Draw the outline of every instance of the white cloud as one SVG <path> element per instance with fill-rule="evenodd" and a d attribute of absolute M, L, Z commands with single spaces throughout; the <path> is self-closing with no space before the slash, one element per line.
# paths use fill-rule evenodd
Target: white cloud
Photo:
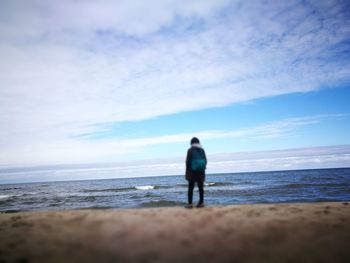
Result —
<path fill-rule="evenodd" d="M 1 1 L 0 6 L 0 83 L 0 147 L 2 156 L 15 156 L 24 151 L 31 162 L 41 158 L 34 154 L 48 148 L 57 149 L 57 158 L 70 154 L 86 158 L 86 150 L 94 147 L 106 150 L 105 145 L 78 141 L 74 136 L 88 132 L 98 132 L 102 123 L 144 119 L 180 112 L 227 105 L 262 97 L 315 90 L 327 85 L 349 80 L 350 72 L 349 62 L 336 55 L 344 47 L 337 45 L 350 36 L 350 26 L 341 2 L 316 2 L 306 6 L 298 1 L 288 3 L 284 2 L 238 1 L 96 1 L 32 1 Z"/>
<path fill-rule="evenodd" d="M 208 141 L 218 139 L 244 140 L 263 141 L 270 139 L 284 138 L 295 132 L 299 127 L 316 124 L 326 120 L 333 120 L 349 118 L 350 114 L 330 114 L 328 115 L 321 115 L 286 119 L 257 126 L 233 130 L 213 130 L 199 131 L 192 133 L 187 133 L 173 134 L 161 136 L 127 139 L 122 139 L 116 138 L 91 140 L 72 138 L 52 141 L 51 138 L 39 137 L 34 146 L 32 142 L 21 141 L 20 149 L 8 150 L 6 155 L 0 156 L 0 164 L 23 165 L 38 165 L 83 163 L 105 162 L 111 158 L 114 160 L 127 154 L 133 154 L 143 152 L 147 155 L 147 148 L 159 145 L 173 145 L 177 143 L 182 143 L 187 148 L 189 138 L 193 137 L 194 134 L 208 143 Z"/>
<path fill-rule="evenodd" d="M 350 167 L 350 148 L 347 144 L 343 146 L 328 146 L 324 147 L 302 148 L 291 149 L 271 151 L 247 152 L 243 152 L 223 154 L 212 156 L 212 163 L 207 170 L 213 173 L 238 172 L 267 171 L 282 170 L 307 169 L 335 168 L 342 167 Z"/>
<path fill-rule="evenodd" d="M 38 36 L 43 34 L 60 33 L 65 30 L 72 31 L 86 32 L 98 30 L 111 30 L 128 35 L 135 35 L 140 36 L 158 31 L 158 30 L 171 25 L 177 18 L 207 18 L 228 4 L 229 0 L 208 0 L 204 2 L 196 0 L 185 1 L 169 0 L 153 0 L 149 1 L 127 0 L 104 0 L 100 1 L 88 0 L 77 0 L 79 1 L 65 0 L 58 1 L 52 0 L 45 1 L 35 0 L 26 1 L 12 0 L 3 0 L 1 4 L 2 10 L 0 13 L 3 17 L 2 33 L 12 36 L 24 35 L 29 37 Z"/>

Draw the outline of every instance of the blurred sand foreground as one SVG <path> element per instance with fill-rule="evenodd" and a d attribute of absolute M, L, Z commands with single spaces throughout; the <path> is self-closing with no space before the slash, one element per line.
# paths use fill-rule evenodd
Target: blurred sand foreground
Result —
<path fill-rule="evenodd" d="M 185 209 L 180 207 L 170 208 L 137 209 L 123 210 L 80 210 L 56 212 L 27 212 L 8 214 L 0 213 L 0 262 L 350 262 L 350 205 L 345 201 L 335 203 L 287 204 L 241 205 L 195 209 Z"/>

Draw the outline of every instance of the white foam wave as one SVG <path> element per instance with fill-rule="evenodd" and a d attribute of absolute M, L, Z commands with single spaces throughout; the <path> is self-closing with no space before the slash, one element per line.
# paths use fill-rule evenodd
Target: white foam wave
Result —
<path fill-rule="evenodd" d="M 206 185 L 204 186 L 213 186 L 217 184 L 214 182 L 209 182 L 204 184 Z"/>
<path fill-rule="evenodd" d="M 9 198 L 12 196 L 10 195 L 0 195 L 0 200 L 4 200 Z"/>
<path fill-rule="evenodd" d="M 155 186 L 149 185 L 145 185 L 147 186 L 136 186 L 135 188 L 138 190 L 150 190 L 155 189 Z"/>

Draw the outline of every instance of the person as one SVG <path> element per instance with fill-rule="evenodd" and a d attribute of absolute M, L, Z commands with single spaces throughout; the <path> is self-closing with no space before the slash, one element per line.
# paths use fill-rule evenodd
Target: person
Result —
<path fill-rule="evenodd" d="M 199 138 L 193 137 L 190 142 L 191 146 L 187 151 L 186 164 L 186 179 L 188 182 L 188 204 L 184 207 L 188 208 L 192 208 L 193 192 L 196 182 L 199 190 L 199 201 L 196 207 L 204 207 L 204 190 L 205 172 L 207 161 L 206 155 L 204 150 L 200 143 Z"/>

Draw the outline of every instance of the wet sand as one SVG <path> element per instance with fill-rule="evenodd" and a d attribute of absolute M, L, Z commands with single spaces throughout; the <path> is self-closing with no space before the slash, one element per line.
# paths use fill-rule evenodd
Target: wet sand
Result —
<path fill-rule="evenodd" d="M 350 262 L 350 205 L 347 201 L 333 203 L 285 204 L 239 205 L 193 209 L 185 209 L 181 207 L 120 210 L 79 210 L 55 212 L 25 212 L 8 214 L 0 213 L 0 262 Z"/>

